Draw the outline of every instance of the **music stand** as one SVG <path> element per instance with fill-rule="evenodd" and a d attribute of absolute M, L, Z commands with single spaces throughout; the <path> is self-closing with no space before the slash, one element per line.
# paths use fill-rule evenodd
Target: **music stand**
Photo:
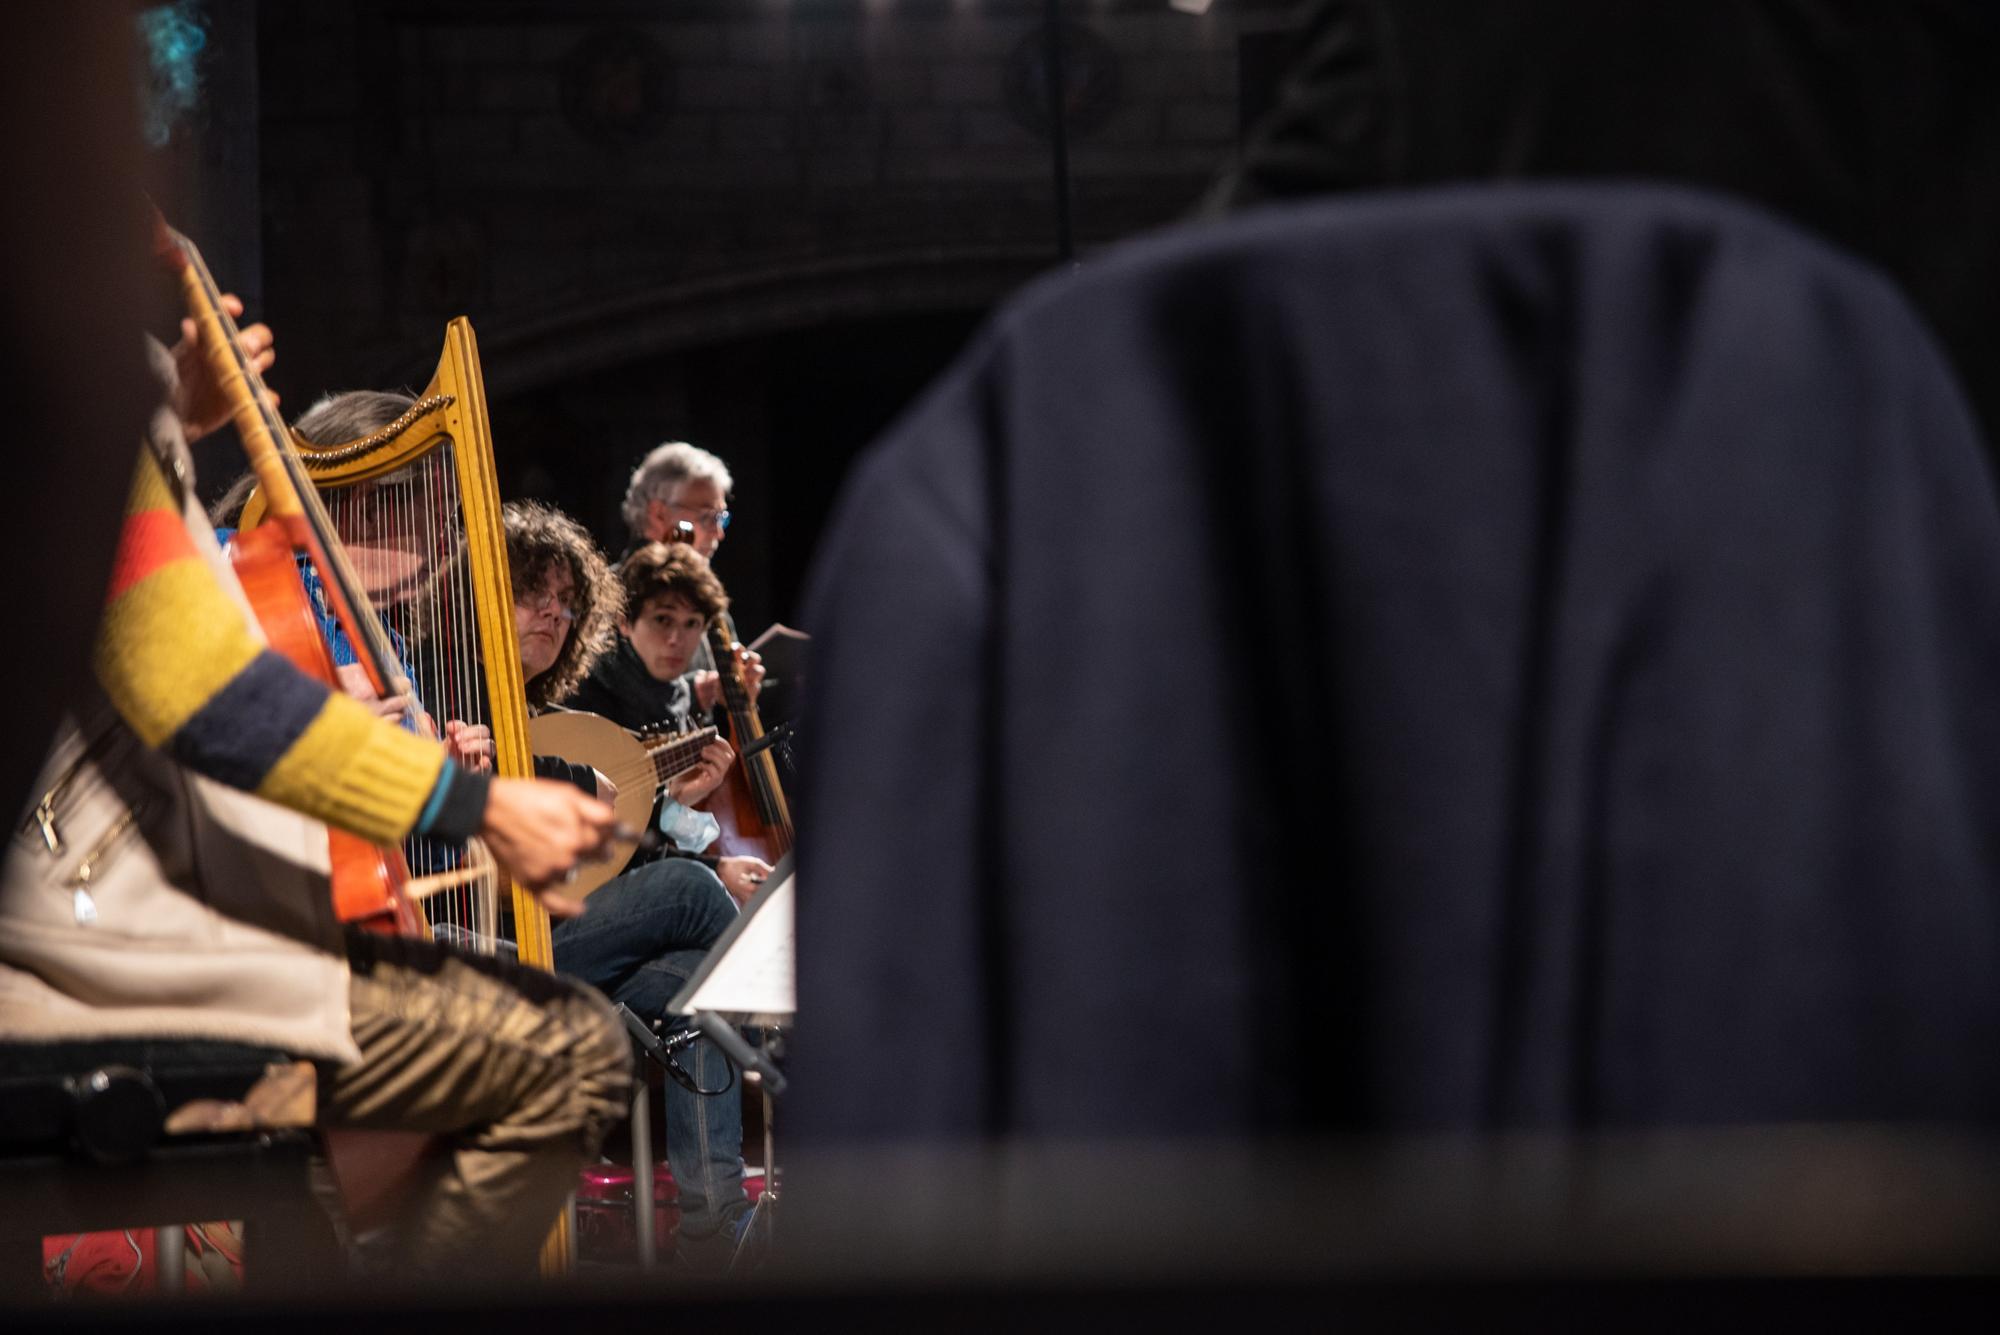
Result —
<path fill-rule="evenodd" d="M 794 957 L 794 857 L 785 855 L 731 925 L 710 949 L 702 964 L 668 1006 L 671 1012 L 688 1016 L 746 1075 L 757 1074 L 762 1102 L 764 1134 L 764 1185 L 730 1261 L 733 1269 L 761 1228 L 768 1237 L 778 1204 L 777 1172 L 774 1155 L 774 1098 L 786 1089 L 785 1076 L 770 1059 L 782 1053 L 782 1031 L 796 1012 Z M 739 1024 L 762 1029 L 763 1051 L 751 1047 L 737 1030 Z"/>

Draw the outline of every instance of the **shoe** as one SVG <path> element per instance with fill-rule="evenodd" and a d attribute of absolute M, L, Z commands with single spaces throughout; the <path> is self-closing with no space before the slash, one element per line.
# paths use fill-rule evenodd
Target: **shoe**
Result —
<path fill-rule="evenodd" d="M 675 1268 L 689 1275 L 716 1276 L 745 1273 L 762 1262 L 769 1230 L 761 1223 L 752 1231 L 755 1212 L 746 1205 L 709 1234 L 695 1236 L 682 1229 L 678 1235 L 675 1256 Z"/>

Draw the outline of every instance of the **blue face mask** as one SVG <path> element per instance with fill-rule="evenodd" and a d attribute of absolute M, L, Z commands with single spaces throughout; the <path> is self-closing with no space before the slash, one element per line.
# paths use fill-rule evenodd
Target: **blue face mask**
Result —
<path fill-rule="evenodd" d="M 708 847 L 719 836 L 720 828 L 717 819 L 708 813 L 692 810 L 671 799 L 662 802 L 659 823 L 662 833 L 668 836 L 684 852 L 698 852 Z"/>

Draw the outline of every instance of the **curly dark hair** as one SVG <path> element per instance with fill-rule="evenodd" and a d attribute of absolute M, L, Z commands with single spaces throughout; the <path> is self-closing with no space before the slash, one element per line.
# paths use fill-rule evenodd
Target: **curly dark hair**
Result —
<path fill-rule="evenodd" d="M 708 563 L 691 545 L 654 542 L 641 546 L 625 558 L 618 571 L 627 617 L 638 618 L 649 600 L 665 596 L 678 596 L 710 622 L 726 609 L 730 600 Z"/>
<path fill-rule="evenodd" d="M 530 706 L 538 708 L 565 700 L 585 678 L 599 657 L 612 647 L 625 604 L 621 584 L 583 526 L 562 512 L 537 501 L 511 501 L 502 506 L 514 598 L 542 589 L 554 569 L 566 568 L 574 584 L 575 620 L 552 667 L 525 683 Z"/>

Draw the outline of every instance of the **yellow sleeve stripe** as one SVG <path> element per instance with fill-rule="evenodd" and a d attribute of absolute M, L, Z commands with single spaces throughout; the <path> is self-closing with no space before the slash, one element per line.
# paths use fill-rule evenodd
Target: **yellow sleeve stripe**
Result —
<path fill-rule="evenodd" d="M 332 694 L 325 706 L 265 775 L 256 793 L 280 804 L 313 811 L 328 822 L 380 843 L 392 843 L 406 836 L 415 825 L 444 765 L 443 747 L 387 723 L 356 700 Z"/>
<path fill-rule="evenodd" d="M 199 557 L 188 557 L 159 566 L 118 595 L 107 608 L 95 646 L 95 670 L 115 706 L 149 747 L 163 745 L 188 719 L 250 663 L 262 648 L 244 626 L 241 611 L 223 592 Z"/>

